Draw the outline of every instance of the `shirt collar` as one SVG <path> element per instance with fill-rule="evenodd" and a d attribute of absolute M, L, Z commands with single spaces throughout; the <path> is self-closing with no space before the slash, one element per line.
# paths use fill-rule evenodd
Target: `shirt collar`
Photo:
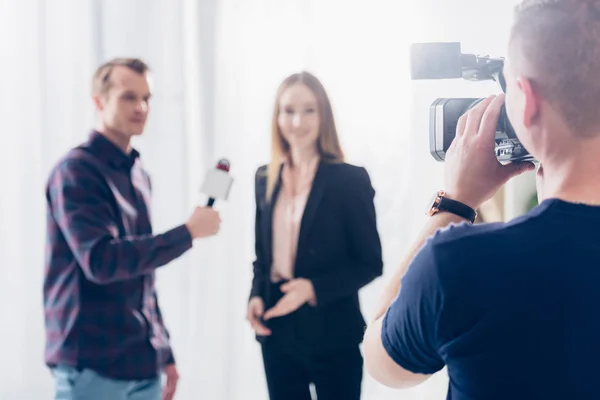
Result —
<path fill-rule="evenodd" d="M 104 135 L 97 131 L 92 131 L 89 138 L 88 144 L 90 148 L 102 161 L 115 167 L 130 170 L 139 156 L 141 155 L 137 150 L 133 149 L 129 155 L 124 152 L 117 146 L 104 136 Z"/>

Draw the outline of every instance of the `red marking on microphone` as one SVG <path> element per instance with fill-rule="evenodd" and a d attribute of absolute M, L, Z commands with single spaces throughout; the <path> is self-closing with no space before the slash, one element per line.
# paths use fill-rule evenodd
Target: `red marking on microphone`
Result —
<path fill-rule="evenodd" d="M 230 164 L 228 160 L 224 159 L 220 159 L 216 167 L 218 169 L 222 170 L 226 172 L 229 172 L 230 168 Z"/>

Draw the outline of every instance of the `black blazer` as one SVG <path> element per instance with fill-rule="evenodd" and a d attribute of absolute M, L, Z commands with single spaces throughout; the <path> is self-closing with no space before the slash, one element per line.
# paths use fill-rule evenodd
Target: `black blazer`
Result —
<path fill-rule="evenodd" d="M 301 339 L 304 347 L 317 352 L 324 352 L 359 344 L 363 338 L 365 323 L 359 304 L 358 290 L 382 274 L 382 249 L 377 228 L 375 208 L 373 201 L 375 193 L 368 174 L 364 168 L 344 163 L 332 163 L 322 160 L 317 169 L 301 222 L 295 266 L 295 277 L 312 280 L 318 304 L 314 307 L 306 304 L 295 312 L 294 336 Z M 272 220 L 273 206 L 279 193 L 281 174 L 275 187 L 271 201 L 266 201 L 267 175 L 266 166 L 262 166 L 256 173 L 255 191 L 256 197 L 256 258 L 253 264 L 254 270 L 251 297 L 260 296 L 267 306 L 271 304 L 270 283 L 270 268 L 272 260 Z M 270 339 L 258 337 L 259 341 Z"/>

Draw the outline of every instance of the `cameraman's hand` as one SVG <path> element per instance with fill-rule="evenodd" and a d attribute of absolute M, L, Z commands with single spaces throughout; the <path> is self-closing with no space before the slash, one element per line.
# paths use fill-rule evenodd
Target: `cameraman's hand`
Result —
<path fill-rule="evenodd" d="M 457 126 L 456 136 L 448 150 L 445 161 L 445 190 L 449 198 L 462 202 L 476 209 L 485 201 L 493 197 L 497 190 L 511 178 L 528 170 L 534 169 L 534 164 L 529 162 L 503 165 L 497 160 L 495 153 L 495 136 L 497 123 L 504 100 L 504 95 L 489 97 L 470 110 L 459 119 Z"/>
<path fill-rule="evenodd" d="M 221 220 L 217 211 L 210 207 L 196 207 L 196 208 L 186 223 L 186 225 L 193 239 L 209 237 L 218 233 Z"/>

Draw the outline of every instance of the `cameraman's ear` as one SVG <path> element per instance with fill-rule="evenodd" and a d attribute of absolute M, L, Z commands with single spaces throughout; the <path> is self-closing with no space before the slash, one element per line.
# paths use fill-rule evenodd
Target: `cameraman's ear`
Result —
<path fill-rule="evenodd" d="M 541 99 L 530 79 L 523 77 L 519 77 L 517 80 L 517 86 L 520 90 L 523 102 L 523 124 L 525 128 L 529 128 L 533 125 L 537 123 L 539 116 L 541 105 Z"/>

